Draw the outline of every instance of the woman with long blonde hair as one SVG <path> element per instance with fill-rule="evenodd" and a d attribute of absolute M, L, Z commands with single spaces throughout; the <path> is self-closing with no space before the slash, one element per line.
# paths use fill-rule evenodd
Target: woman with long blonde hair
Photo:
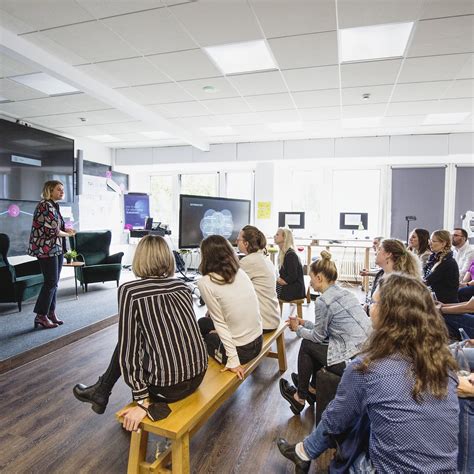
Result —
<path fill-rule="evenodd" d="M 341 436 L 357 426 L 361 427 L 360 421 L 365 418 L 368 429 L 362 429 L 358 434 L 367 439 L 367 448 L 363 449 L 356 461 L 358 466 L 370 469 L 362 472 L 417 472 L 456 472 L 458 448 L 459 408 L 456 391 L 457 386 L 456 363 L 448 348 L 447 330 L 441 317 L 436 309 L 430 292 L 419 278 L 397 273 L 393 273 L 381 280 L 370 310 L 373 331 L 360 355 L 346 368 L 334 399 L 323 413 L 320 422 L 313 432 L 301 443 L 292 445 L 283 439 L 278 440 L 278 446 L 282 454 L 296 464 L 300 472 L 308 472 L 311 459 L 315 459 L 329 447 L 334 447 Z"/>
<path fill-rule="evenodd" d="M 286 228 L 279 228 L 274 237 L 274 242 L 279 248 L 278 263 L 279 275 L 277 279 L 277 294 L 279 299 L 287 301 L 305 298 L 305 289 L 303 272 L 303 268 L 300 260 L 295 250 L 293 235 L 290 229 Z"/>
<path fill-rule="evenodd" d="M 459 269 L 454 257 L 451 249 L 452 241 L 450 232 L 446 230 L 438 230 L 432 233 L 430 241 L 430 246 L 432 253 L 429 258 L 428 262 L 424 268 L 424 281 L 432 290 L 435 293 L 437 300 L 443 303 L 458 303 L 459 273 Z"/>

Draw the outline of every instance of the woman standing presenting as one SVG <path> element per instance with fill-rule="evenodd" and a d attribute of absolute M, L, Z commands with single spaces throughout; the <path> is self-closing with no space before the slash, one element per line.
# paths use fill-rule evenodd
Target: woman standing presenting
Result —
<path fill-rule="evenodd" d="M 290 229 L 283 228 L 279 228 L 274 237 L 274 243 L 279 246 L 280 252 L 278 258 L 279 276 L 277 279 L 277 294 L 279 299 L 286 301 L 290 301 L 298 299 L 303 299 L 305 296 L 305 289 L 303 272 L 303 268 L 299 258 L 294 249 L 294 244 L 293 235 Z"/>
<path fill-rule="evenodd" d="M 255 289 L 257 295 L 263 326 L 263 333 L 275 330 L 279 326 L 281 319 L 279 306 L 276 291 L 276 283 L 275 270 L 274 266 L 266 254 L 266 239 L 263 233 L 257 228 L 248 224 L 240 232 L 237 239 L 238 250 L 246 256 L 240 260 L 240 266 L 250 278 Z"/>
<path fill-rule="evenodd" d="M 60 210 L 58 202 L 64 198 L 64 186 L 60 181 L 52 180 L 44 183 L 42 194 L 42 199 L 35 209 L 27 254 L 38 258 L 44 282 L 34 308 L 36 315 L 34 322 L 34 327 L 41 327 L 47 329 L 54 328 L 64 323 L 57 316 L 55 311 L 56 305 L 56 294 L 63 262 L 63 254 L 66 250 L 65 237 L 75 235 L 74 229 L 66 229 Z"/>

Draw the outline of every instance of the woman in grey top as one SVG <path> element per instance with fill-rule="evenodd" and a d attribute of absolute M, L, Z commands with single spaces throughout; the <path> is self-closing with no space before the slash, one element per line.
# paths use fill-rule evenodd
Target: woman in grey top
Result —
<path fill-rule="evenodd" d="M 298 356 L 298 379 L 297 388 L 293 387 L 284 379 L 280 379 L 280 390 L 283 397 L 290 403 L 290 407 L 294 414 L 299 414 L 305 406 L 305 400 L 313 401 L 315 392 L 314 388 L 318 371 L 325 366 L 328 370 L 338 375 L 342 375 L 347 361 L 357 354 L 370 333 L 371 329 L 371 322 L 356 297 L 347 290 L 343 289 L 336 284 L 338 274 L 335 263 L 331 259 L 331 253 L 323 251 L 320 259 L 312 263 L 310 269 L 311 286 L 323 294 L 315 301 L 315 323 L 297 318 L 289 320 L 290 329 L 303 339 Z M 311 378 L 313 387 L 308 386 Z"/>

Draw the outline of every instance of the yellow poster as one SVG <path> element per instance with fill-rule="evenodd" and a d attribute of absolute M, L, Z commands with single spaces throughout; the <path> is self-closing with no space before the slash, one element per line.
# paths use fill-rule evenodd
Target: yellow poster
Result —
<path fill-rule="evenodd" d="M 270 219 L 271 217 L 271 202 L 267 201 L 259 201 L 257 204 L 257 218 L 260 219 Z"/>

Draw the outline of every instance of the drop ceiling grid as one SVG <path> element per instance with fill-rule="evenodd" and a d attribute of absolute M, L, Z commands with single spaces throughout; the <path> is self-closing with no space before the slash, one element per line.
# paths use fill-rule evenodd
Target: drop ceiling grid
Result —
<path fill-rule="evenodd" d="M 150 62 L 154 64 L 159 78 L 144 87 L 165 84 L 168 78 L 192 95 L 189 101 L 186 97 L 158 99 L 155 105 L 166 102 L 161 110 L 172 109 L 170 115 L 177 118 L 192 117 L 195 109 L 201 110 L 195 115 L 203 117 L 206 112 L 210 122 L 232 126 L 232 116 L 245 113 L 258 114 L 270 110 L 286 113 L 292 112 L 291 97 L 295 98 L 297 117 L 307 121 L 316 108 L 331 109 L 331 68 L 337 68 L 337 45 L 332 17 L 335 1 L 331 0 L 321 2 L 325 9 L 314 24 L 300 19 L 307 19 L 314 6 L 302 0 L 292 2 L 293 13 L 286 15 L 288 22 L 283 21 L 288 3 L 280 2 L 278 8 L 270 9 L 266 0 L 250 0 L 256 18 L 249 20 L 252 11 L 244 1 L 223 0 L 221 8 L 206 16 L 209 9 L 198 2 L 150 10 L 145 13 L 128 12 L 116 17 L 102 20 L 109 27 L 108 42 L 101 50 L 103 61 L 89 66 L 109 71 L 108 75 L 119 75 L 120 69 L 119 62 L 136 61 L 136 74 L 144 80 L 153 80 L 153 71 L 149 67 Z M 431 102 L 436 102 L 439 110 L 472 110 L 472 101 L 464 100 L 472 97 L 472 42 L 465 41 L 472 32 L 472 6 L 470 2 L 452 1 L 453 9 L 459 16 L 450 15 L 439 1 L 423 2 L 420 21 L 397 84 L 393 80 L 401 61 L 397 59 L 341 65 L 343 106 L 344 115 L 374 116 L 374 107 L 385 101 L 387 88 L 395 86 L 391 102 L 388 106 L 389 117 L 404 117 L 408 109 L 421 110 L 432 110 Z M 227 23 L 222 21 L 229 9 L 239 18 L 247 21 L 241 31 L 229 30 L 229 37 L 240 35 L 244 39 L 265 37 L 275 49 L 274 56 L 283 58 L 281 70 L 265 73 L 243 74 L 225 78 L 214 70 L 200 48 L 193 48 L 221 38 L 223 42 Z M 162 16 L 172 11 L 202 43 L 184 51 L 174 51 L 159 53 L 138 49 L 125 38 L 127 54 L 133 54 L 132 58 L 112 59 L 118 54 L 114 49 L 115 29 L 127 23 L 127 19 Z M 356 0 L 338 1 L 341 26 L 354 26 L 416 19 L 415 13 L 420 16 L 419 1 L 401 2 L 386 1 L 384 10 L 363 8 L 369 3 Z M 52 31 L 76 27 L 82 33 L 85 25 L 97 23 L 98 12 L 85 21 L 76 8 L 72 8 L 67 26 L 61 25 L 45 32 L 47 38 L 59 34 Z M 219 99 L 204 94 L 199 87 L 207 82 L 203 75 L 210 74 L 209 82 L 225 84 Z M 10 106 L 10 111 L 35 107 L 31 102 L 31 90 L 26 90 L 24 97 L 19 90 L 14 103 L 22 100 L 30 103 L 21 105 L 0 104 L 0 111 Z M 180 67 L 184 55 L 195 58 L 202 65 L 194 76 L 185 68 Z M 329 54 L 304 58 L 310 44 L 314 46 L 316 39 L 318 45 L 328 45 Z M 363 102 L 358 94 L 371 91 L 378 101 L 353 108 Z M 8 65 L 3 67 L 0 56 L 0 74 L 15 75 L 16 71 Z M 144 85 L 131 83 L 132 73 L 125 84 L 116 87 L 136 88 Z M 89 13 L 95 1 L 78 0 Z M 175 61 L 172 69 L 164 72 L 167 55 Z M 435 35 L 442 31 L 443 49 L 439 49 Z M 67 1 L 62 12 L 54 21 L 64 21 Z M 239 98 L 251 108 L 247 110 L 237 104 Z M 133 25 L 129 25 L 128 40 L 133 40 Z M 321 101 L 304 101 L 305 97 L 321 97 Z M 99 33 L 94 25 L 95 38 L 102 38 L 102 28 Z M 90 54 L 86 47 L 72 53 Z M 28 22 L 17 11 L 17 20 Z M 309 80 L 304 72 L 321 82 Z M 220 27 L 212 29 L 213 22 L 219 22 Z M 36 29 L 48 28 L 39 22 Z M 15 3 L 3 1 L 2 8 L 8 3 L 10 7 Z M 62 115 L 63 109 L 56 109 L 57 115 Z M 45 110 L 54 111 L 54 104 Z M 71 18 L 78 20 L 76 25 L 72 24 Z M 443 102 L 456 99 L 462 99 L 457 102 Z M 392 115 L 397 110 L 401 110 L 400 115 Z M 265 77 L 269 87 L 265 91 Z M 230 105 L 225 111 L 226 100 Z M 122 48 L 119 55 L 126 54 Z M 193 17 L 195 24 L 189 25 Z"/>

